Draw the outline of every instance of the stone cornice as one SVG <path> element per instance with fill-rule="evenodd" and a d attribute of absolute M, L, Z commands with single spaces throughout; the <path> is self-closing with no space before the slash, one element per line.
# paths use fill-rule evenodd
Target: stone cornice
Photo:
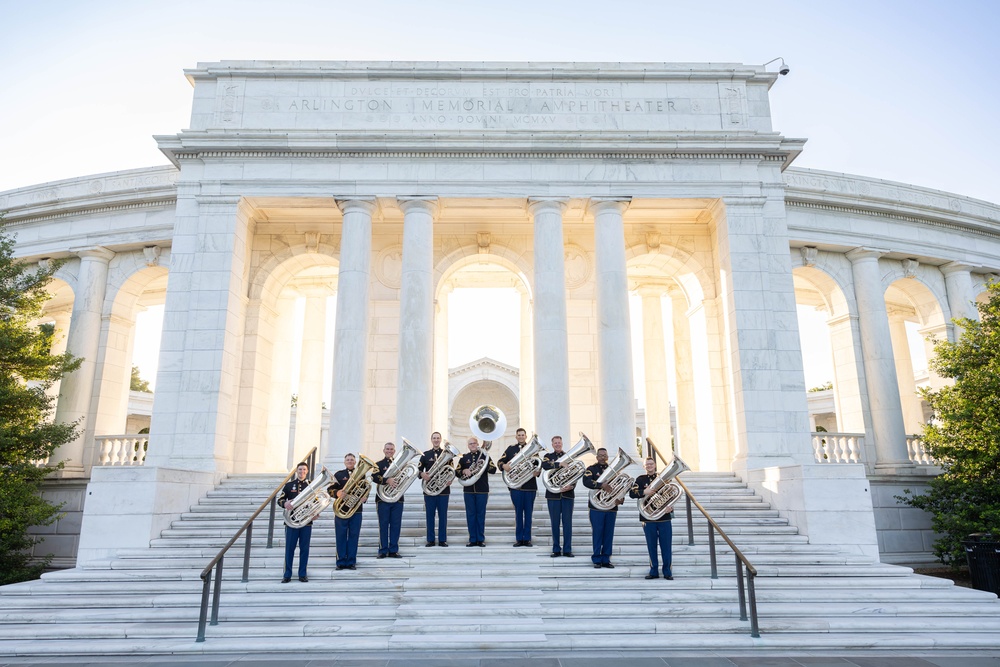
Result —
<path fill-rule="evenodd" d="M 484 356 L 483 358 L 461 365 L 449 370 L 448 377 L 456 377 L 467 373 L 481 367 L 493 367 L 516 376 L 520 373 L 517 368 Z"/>

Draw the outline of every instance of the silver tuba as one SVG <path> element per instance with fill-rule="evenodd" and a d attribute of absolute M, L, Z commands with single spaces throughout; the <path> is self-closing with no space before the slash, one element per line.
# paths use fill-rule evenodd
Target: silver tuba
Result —
<path fill-rule="evenodd" d="M 550 493 L 559 494 L 563 487 L 575 485 L 587 470 L 584 463 L 578 459 L 585 454 L 596 455 L 596 448 L 583 432 L 580 432 L 581 439 L 557 460 L 558 467 L 544 471 L 541 476 L 541 480 L 544 486 Z"/>
<path fill-rule="evenodd" d="M 683 490 L 674 478 L 681 473 L 691 469 L 675 454 L 671 463 L 645 488 L 654 490 L 647 496 L 640 497 L 637 501 L 640 514 L 644 519 L 651 521 L 657 521 L 667 514 L 674 504 L 683 494 Z"/>
<path fill-rule="evenodd" d="M 590 502 L 593 506 L 601 510 L 609 511 L 615 508 L 633 486 L 634 478 L 623 472 L 629 466 L 638 463 L 621 447 L 618 454 L 596 481 L 598 488 L 607 482 L 613 489 L 609 492 L 600 488 L 592 489 L 589 496 Z"/>
<path fill-rule="evenodd" d="M 517 453 L 508 463 L 511 468 L 507 471 L 503 471 L 502 476 L 504 482 L 510 489 L 518 489 L 533 477 L 536 471 L 541 468 L 540 452 L 545 450 L 538 439 L 537 435 L 533 435 L 532 440 Z"/>
<path fill-rule="evenodd" d="M 367 478 L 368 473 L 375 467 L 374 463 L 364 455 L 359 455 L 355 468 L 341 490 L 343 494 L 334 500 L 333 505 L 335 515 L 342 519 L 350 519 L 363 505 L 371 491 L 371 484 Z"/>
<path fill-rule="evenodd" d="M 430 477 L 422 482 L 422 489 L 425 495 L 436 496 L 451 485 L 456 476 L 454 467 L 451 461 L 460 454 L 455 447 L 445 442 L 441 453 L 431 467 L 426 472 Z"/>
<path fill-rule="evenodd" d="M 332 501 L 327 489 L 335 481 L 333 475 L 324 467 L 319 476 L 315 479 L 291 501 L 292 508 L 283 510 L 283 516 L 285 524 L 293 528 L 302 528 L 317 518 Z"/>
<path fill-rule="evenodd" d="M 399 481 L 395 487 L 385 484 L 378 485 L 376 491 L 378 498 L 384 502 L 393 503 L 400 500 L 409 486 L 416 480 L 419 474 L 418 462 L 411 460 L 421 453 L 404 438 L 402 438 L 403 445 L 402 450 L 393 460 L 391 464 L 386 470 L 383 476 L 386 480 L 394 478 Z"/>
<path fill-rule="evenodd" d="M 458 481 L 464 487 L 471 486 L 475 484 L 489 467 L 492 442 L 502 437 L 506 429 L 506 417 L 499 408 L 489 405 L 485 405 L 476 409 L 470 417 L 469 423 L 472 433 L 482 441 L 480 455 L 472 464 L 469 477 L 465 478 L 459 477 Z"/>

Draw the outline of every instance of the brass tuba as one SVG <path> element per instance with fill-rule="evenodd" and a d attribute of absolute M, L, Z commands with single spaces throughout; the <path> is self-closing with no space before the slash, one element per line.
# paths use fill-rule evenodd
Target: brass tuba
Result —
<path fill-rule="evenodd" d="M 454 467 L 451 461 L 460 454 L 457 449 L 446 441 L 443 446 L 443 450 L 434 463 L 426 472 L 430 477 L 422 482 L 422 489 L 425 495 L 436 496 L 451 485 L 456 476 Z"/>
<path fill-rule="evenodd" d="M 301 528 L 307 525 L 319 516 L 332 501 L 326 489 L 335 481 L 332 474 L 324 467 L 319 476 L 315 479 L 291 501 L 292 508 L 283 510 L 283 516 L 285 524 L 293 528 Z"/>
<path fill-rule="evenodd" d="M 499 408 L 489 405 L 485 405 L 476 409 L 470 417 L 469 423 L 472 433 L 482 441 L 480 455 L 470 468 L 471 472 L 470 477 L 457 479 L 463 487 L 474 485 L 488 468 L 490 461 L 490 451 L 493 441 L 502 437 L 506 429 L 506 418 L 504 414 Z"/>
<path fill-rule="evenodd" d="M 368 473 L 375 467 L 374 463 L 364 455 L 359 455 L 355 468 L 341 490 L 343 494 L 334 500 L 333 507 L 335 515 L 342 519 L 350 519 L 363 505 L 371 491 L 371 484 L 367 477 Z"/>
<path fill-rule="evenodd" d="M 387 503 L 393 503 L 400 500 L 409 486 L 417 479 L 419 473 L 418 462 L 411 460 L 421 453 L 404 438 L 402 438 L 403 445 L 402 450 L 394 459 L 383 475 L 384 480 L 396 478 L 399 482 L 395 487 L 385 484 L 378 485 L 376 491 L 378 498 Z"/>
<path fill-rule="evenodd" d="M 550 493 L 559 494 L 564 486 L 575 485 L 587 470 L 584 463 L 578 459 L 585 454 L 596 455 L 596 448 L 583 432 L 580 432 L 581 439 L 557 460 L 559 467 L 544 471 L 541 476 L 541 480 L 544 486 Z"/>
<path fill-rule="evenodd" d="M 598 509 L 609 511 L 615 508 L 633 486 L 634 478 L 623 472 L 626 467 L 637 463 L 622 447 L 618 454 L 596 481 L 598 488 L 607 482 L 613 489 L 609 492 L 599 488 L 591 489 L 589 497 L 591 504 Z"/>
<path fill-rule="evenodd" d="M 682 488 L 674 481 L 674 477 L 690 469 L 679 456 L 675 455 L 671 462 L 650 484 L 647 489 L 654 489 L 648 496 L 641 497 L 637 500 L 639 512 L 644 519 L 651 521 L 657 521 L 667 514 L 674 504 L 683 494 Z"/>
<path fill-rule="evenodd" d="M 502 472 L 503 481 L 510 489 L 518 489 L 534 476 L 535 472 L 541 468 L 541 462 L 539 453 L 545 450 L 537 436 L 533 435 L 532 440 L 524 447 L 508 463 L 511 469 Z"/>

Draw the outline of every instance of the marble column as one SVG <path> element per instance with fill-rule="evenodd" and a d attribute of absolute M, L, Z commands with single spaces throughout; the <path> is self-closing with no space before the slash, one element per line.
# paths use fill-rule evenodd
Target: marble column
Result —
<path fill-rule="evenodd" d="M 594 199 L 590 201 L 589 208 L 594 217 L 596 302 L 597 312 L 599 393 L 601 424 L 601 443 L 612 454 L 620 447 L 631 453 L 635 451 L 635 406 L 631 343 L 631 334 L 623 214 L 628 205 L 628 199 Z"/>
<path fill-rule="evenodd" d="M 368 370 L 368 342 L 370 311 L 372 220 L 377 208 L 374 198 L 356 198 L 337 202 L 343 214 L 336 312 L 332 387 L 331 391 L 329 444 L 326 460 L 327 465 L 339 465 L 346 453 L 363 451 L 366 443 L 366 393 Z"/>
<path fill-rule="evenodd" d="M 534 373 L 532 334 L 533 329 L 532 314 L 532 302 L 529 294 L 523 283 L 517 282 L 516 287 L 520 295 L 520 336 L 519 399 L 519 424 L 528 425 L 533 430 L 537 421 L 535 414 Z M 565 437 L 569 440 L 568 433 Z"/>
<path fill-rule="evenodd" d="M 294 286 L 305 298 L 305 307 L 295 422 L 294 459 L 302 460 L 313 447 L 319 448 L 321 442 L 323 373 L 325 365 L 325 353 L 327 298 L 330 292 L 325 284 L 296 282 Z"/>
<path fill-rule="evenodd" d="M 904 427 L 906 434 L 913 434 L 920 431 L 923 418 L 921 404 L 921 399 L 917 393 L 912 359 L 906 327 L 905 313 L 888 311 L 890 331 L 897 383 L 899 390 Z"/>
<path fill-rule="evenodd" d="M 865 433 L 872 432 L 869 413 L 865 408 L 867 402 L 867 390 L 862 381 L 864 376 L 863 357 L 860 347 L 860 330 L 857 316 L 845 314 L 830 318 L 827 322 L 829 329 L 833 362 L 835 403 L 837 415 L 837 431 L 849 433 Z"/>
<path fill-rule="evenodd" d="M 945 279 L 945 283 L 949 308 L 953 319 L 964 319 L 979 320 L 979 313 L 975 303 L 975 296 L 972 285 L 971 266 L 957 262 L 950 262 L 940 267 Z M 954 323 L 954 340 L 958 340 L 965 329 L 959 325 Z"/>
<path fill-rule="evenodd" d="M 60 388 L 60 397 L 56 410 L 55 421 L 62 423 L 80 421 L 78 438 L 56 449 L 50 458 L 52 462 L 65 461 L 62 476 L 83 476 L 90 462 L 83 459 L 87 449 L 86 432 L 93 427 L 89 422 L 96 374 L 102 324 L 102 312 L 106 293 L 109 262 L 115 253 L 105 248 L 97 246 L 73 250 L 80 258 L 74 301 L 66 348 L 68 352 L 82 360 L 80 367 L 75 371 L 63 377 Z"/>
<path fill-rule="evenodd" d="M 274 316 L 275 322 L 267 417 L 267 437 L 264 458 L 265 471 L 289 470 L 295 463 L 289 440 L 290 431 L 291 391 L 292 368 L 291 368 L 294 325 L 295 299 L 286 292 L 278 297 Z"/>
<path fill-rule="evenodd" d="M 662 455 L 667 456 L 672 449 L 672 434 L 670 420 L 670 402 L 662 307 L 663 286 L 644 284 L 639 287 L 638 292 L 642 300 L 643 344 L 646 399 L 646 433 Z"/>
<path fill-rule="evenodd" d="M 430 438 L 433 383 L 433 331 L 434 322 L 433 285 L 433 224 L 437 209 L 436 197 L 408 197 L 397 199 L 404 214 L 402 268 L 401 273 L 396 438 L 397 444 L 404 437 L 420 449 Z"/>
<path fill-rule="evenodd" d="M 699 434 L 698 430 L 695 386 L 692 355 L 691 329 L 687 314 L 687 301 L 682 291 L 675 286 L 667 290 L 671 301 L 671 314 L 674 345 L 676 400 L 676 410 L 677 432 L 675 436 L 679 444 L 678 450 L 686 463 L 694 470 L 700 470 Z"/>
<path fill-rule="evenodd" d="M 448 373 L 449 317 L 448 302 L 450 293 L 454 290 L 454 284 L 446 283 L 439 288 L 435 306 L 434 345 L 434 381 L 432 429 L 440 431 L 445 439 L 451 440 L 448 398 L 449 394 L 448 385 Z"/>
<path fill-rule="evenodd" d="M 911 467 L 906 446 L 906 437 L 888 317 L 878 260 L 885 251 L 859 247 L 845 254 L 851 262 L 858 311 L 862 350 L 874 442 L 877 460 L 875 466 L 876 470 L 887 472 Z"/>
<path fill-rule="evenodd" d="M 68 332 L 71 321 L 71 310 L 61 310 L 46 315 L 53 320 L 54 329 L 51 348 L 52 355 L 61 355 L 67 350 Z M 54 405 L 58 405 L 58 398 L 60 391 L 61 380 L 53 382 L 47 393 L 53 400 Z"/>
<path fill-rule="evenodd" d="M 529 211 L 533 219 L 534 289 L 533 311 L 535 403 L 535 422 L 524 427 L 537 433 L 543 444 L 549 443 L 553 435 L 561 435 L 565 442 L 572 442 L 570 430 L 569 374 L 565 272 L 565 256 L 562 217 L 566 205 L 564 199 L 529 199 Z M 522 426 L 527 421 L 522 415 Z"/>

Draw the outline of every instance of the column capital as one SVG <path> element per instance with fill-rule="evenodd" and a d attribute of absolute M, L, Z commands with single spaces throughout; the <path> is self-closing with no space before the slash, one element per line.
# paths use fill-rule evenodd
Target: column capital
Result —
<path fill-rule="evenodd" d="M 948 275 L 962 272 L 971 273 L 975 266 L 957 261 L 952 261 L 938 267 L 944 275 Z"/>
<path fill-rule="evenodd" d="M 868 247 L 857 247 L 845 253 L 846 257 L 853 263 L 857 263 L 859 261 L 870 259 L 878 259 L 889 252 L 888 250 Z"/>
<path fill-rule="evenodd" d="M 439 210 L 438 196 L 399 196 L 396 199 L 398 205 L 405 214 L 411 211 L 423 210 L 432 216 L 436 216 Z"/>
<path fill-rule="evenodd" d="M 337 206 L 344 215 L 350 212 L 361 212 L 373 217 L 378 208 L 378 204 L 375 196 L 370 197 L 359 197 L 335 198 L 335 202 Z"/>
<path fill-rule="evenodd" d="M 89 247 L 83 247 L 71 248 L 70 251 L 82 259 L 85 258 L 94 258 L 103 260 L 108 263 L 115 255 L 114 252 L 102 246 L 93 246 Z"/>
<path fill-rule="evenodd" d="M 622 215 L 631 203 L 631 197 L 592 197 L 587 200 L 587 212 L 595 215 L 610 210 L 616 211 Z"/>
<path fill-rule="evenodd" d="M 542 212 L 546 212 L 550 211 L 559 213 L 561 215 L 567 207 L 569 199 L 568 197 L 528 197 L 528 210 L 531 215 L 535 216 Z"/>

